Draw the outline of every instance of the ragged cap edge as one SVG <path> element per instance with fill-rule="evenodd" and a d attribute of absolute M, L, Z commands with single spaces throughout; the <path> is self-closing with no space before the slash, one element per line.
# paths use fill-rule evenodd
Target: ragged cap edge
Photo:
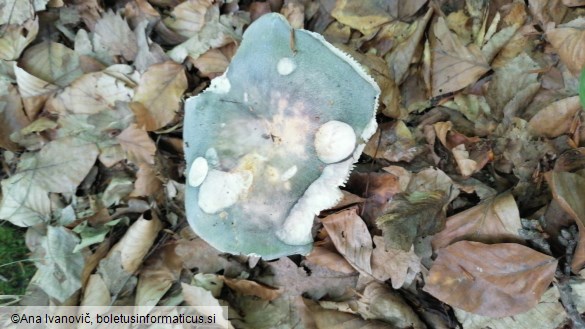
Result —
<path fill-rule="evenodd" d="M 284 222 L 283 226 L 277 230 L 276 234 L 279 239 L 285 243 L 291 245 L 304 245 L 312 242 L 312 237 L 311 232 L 314 216 L 323 210 L 333 206 L 342 199 L 343 195 L 339 187 L 345 184 L 353 166 L 355 159 L 352 157 L 345 161 L 328 165 L 324 169 L 320 177 L 315 180 L 307 189 L 302 196 L 292 208 Z"/>

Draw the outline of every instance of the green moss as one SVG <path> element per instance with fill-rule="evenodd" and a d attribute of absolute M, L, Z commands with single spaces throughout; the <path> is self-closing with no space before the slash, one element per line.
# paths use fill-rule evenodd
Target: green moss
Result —
<path fill-rule="evenodd" d="M 28 250 L 25 244 L 24 237 L 24 230 L 13 226 L 5 222 L 0 222 L 0 295 L 22 295 L 35 271 L 35 267 L 33 263 L 28 261 Z"/>

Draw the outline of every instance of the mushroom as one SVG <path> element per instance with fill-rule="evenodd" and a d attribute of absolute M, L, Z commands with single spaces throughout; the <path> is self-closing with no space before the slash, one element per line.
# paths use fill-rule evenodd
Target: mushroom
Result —
<path fill-rule="evenodd" d="M 375 112 L 380 89 L 353 59 L 327 42 L 318 34 L 304 30 L 293 30 L 285 18 L 278 14 L 267 14 L 257 20 L 245 31 L 242 42 L 228 69 L 223 75 L 212 80 L 210 87 L 202 93 L 187 100 L 185 107 L 184 133 L 187 180 L 185 200 L 187 220 L 195 232 L 218 250 L 235 254 L 254 255 L 272 259 L 292 254 L 307 254 L 312 248 L 312 230 L 315 214 L 334 205 L 343 197 L 339 187 L 343 185 L 368 140 L 376 130 Z"/>

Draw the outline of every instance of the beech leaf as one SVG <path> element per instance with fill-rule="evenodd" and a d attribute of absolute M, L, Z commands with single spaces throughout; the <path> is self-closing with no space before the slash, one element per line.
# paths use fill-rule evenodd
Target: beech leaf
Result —
<path fill-rule="evenodd" d="M 505 243 L 489 245 L 477 242 L 460 241 L 438 251 L 438 256 L 430 270 L 423 290 L 429 293 L 438 299 L 453 306 L 475 314 L 494 317 L 512 316 L 527 311 L 536 305 L 552 281 L 557 265 L 557 260 L 527 247 L 512 243 Z"/>

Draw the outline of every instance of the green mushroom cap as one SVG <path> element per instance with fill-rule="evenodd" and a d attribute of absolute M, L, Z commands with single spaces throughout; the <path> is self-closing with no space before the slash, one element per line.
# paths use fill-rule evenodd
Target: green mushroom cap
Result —
<path fill-rule="evenodd" d="M 246 30 L 241 44 L 228 69 L 223 75 L 212 80 L 210 87 L 202 93 L 187 100 L 185 107 L 184 134 L 187 180 L 185 203 L 188 222 L 198 235 L 220 251 L 236 254 L 255 255 L 271 259 L 293 254 L 307 254 L 312 248 L 312 228 L 315 215 L 337 203 L 342 195 L 339 186 L 343 185 L 368 140 L 376 130 L 375 112 L 380 89 L 354 60 L 327 42 L 318 34 L 304 30 L 293 30 L 285 18 L 278 14 L 266 14 L 256 21 Z"/>

